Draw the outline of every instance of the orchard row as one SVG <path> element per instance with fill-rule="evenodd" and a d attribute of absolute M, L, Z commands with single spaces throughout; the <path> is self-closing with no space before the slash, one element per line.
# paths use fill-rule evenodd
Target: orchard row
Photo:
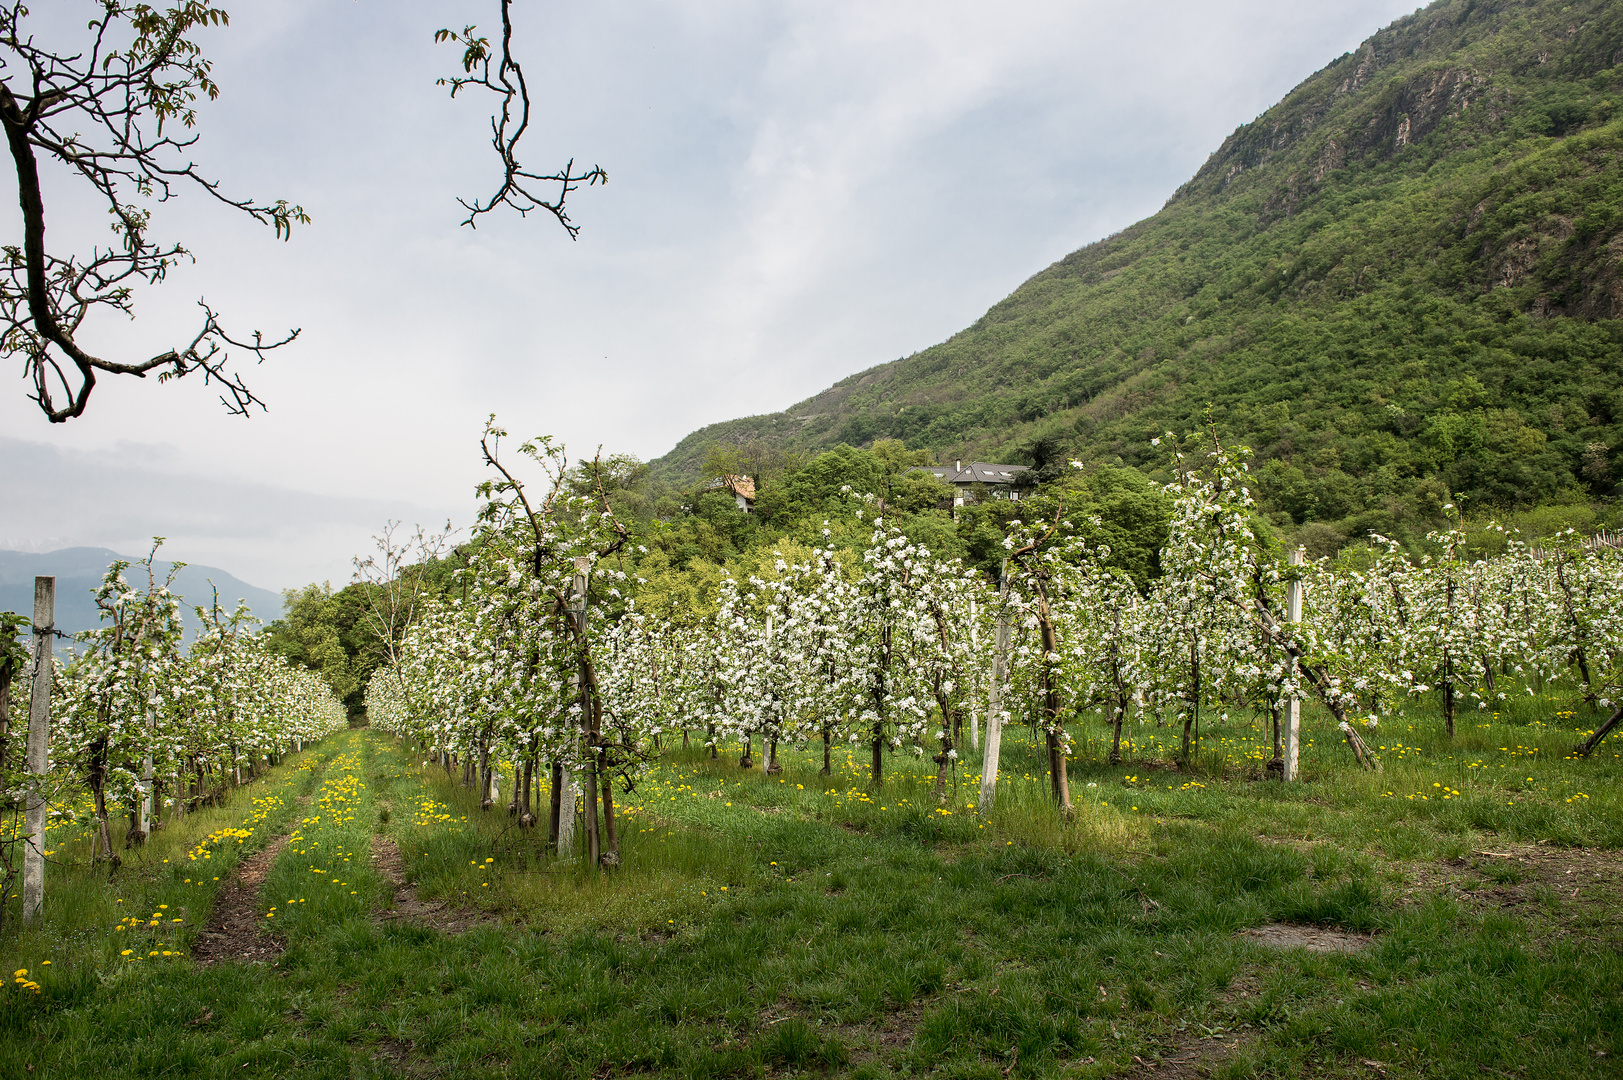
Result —
<path fill-rule="evenodd" d="M 57 815 L 73 804 L 72 792 L 89 791 L 94 858 L 112 857 L 110 807 L 120 807 L 130 814 L 129 840 L 139 844 L 165 810 L 181 815 L 303 744 L 346 726 L 346 712 L 319 675 L 271 653 L 250 629 L 252 621 L 245 606 L 227 614 L 217 602 L 195 609 L 204 629 L 186 645 L 179 598 L 171 590 L 176 563 L 165 580 L 155 577 L 151 555 L 133 567 L 147 579 L 133 586 L 124 574 L 133 564 L 113 562 L 96 594 L 103 624 L 81 635 L 60 654 L 52 650 L 49 717 L 49 768 L 43 792 Z M 29 701 L 23 693 L 0 746 L 0 766 L 12 801 L 19 803 L 43 782 L 23 765 Z M 24 684 L 30 684 L 44 634 L 34 634 L 35 651 L 27 660 Z"/>
<path fill-rule="evenodd" d="M 1144 587 L 1108 564 L 1109 554 L 1057 500 L 1033 500 L 1028 520 L 1010 523 L 998 581 L 935 556 L 886 517 L 882 503 L 851 493 L 849 510 L 870 535 L 860 559 L 831 545 L 781 557 L 748 578 L 723 577 L 712 614 L 656 619 L 638 609 L 634 543 L 600 496 L 567 485 L 561 452 L 544 438 L 520 448 L 548 481 L 527 487 L 495 452 L 503 432 L 488 430 L 485 456 L 502 478 L 483 485 L 484 507 L 461 581 L 406 630 L 392 663 L 375 673 L 366 692 L 370 721 L 417 743 L 447 764 L 458 758 L 490 793 L 494 760 L 520 762 L 512 797 L 525 825 L 539 821 L 531 791 L 550 789 L 549 836 L 567 839 L 577 785 L 597 812 L 585 815 L 592 858 L 612 864 L 617 848 L 613 788 L 689 732 L 743 744 L 743 764 L 776 771 L 779 746 L 821 746 L 826 766 L 834 744 L 860 744 L 870 757 L 872 784 L 881 785 L 887 751 L 932 756 L 939 795 L 965 744 L 984 744 L 981 807 L 992 805 L 1001 725 L 1025 721 L 1046 739 L 1052 796 L 1069 813 L 1070 724 L 1094 714 L 1112 726 L 1118 756 L 1125 721 L 1181 725 L 1183 754 L 1190 754 L 1203 720 L 1262 714 L 1274 724 L 1276 766 L 1287 774 L 1294 705 L 1315 699 L 1337 719 L 1353 762 L 1381 767 L 1359 734 L 1420 700 L 1436 701 L 1451 734 L 1458 710 L 1497 708 L 1511 695 L 1562 689 L 1600 709 L 1614 706 L 1623 672 L 1623 557 L 1570 536 L 1540 552 L 1514 541 L 1495 559 L 1468 559 L 1460 532 L 1434 535 L 1438 555 L 1414 560 L 1391 545 L 1362 567 L 1299 563 L 1257 530 L 1245 461 L 1215 442 L 1203 463 L 1179 461 L 1168 491 L 1174 511 L 1157 578 Z"/>

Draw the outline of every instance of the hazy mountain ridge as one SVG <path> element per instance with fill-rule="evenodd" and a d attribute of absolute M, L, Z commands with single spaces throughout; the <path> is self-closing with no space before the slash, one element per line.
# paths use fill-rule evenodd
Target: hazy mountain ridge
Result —
<path fill-rule="evenodd" d="M 93 597 L 111 563 L 121 558 L 132 563 L 136 561 L 105 548 L 78 547 L 43 553 L 0 550 L 0 610 L 14 611 L 32 617 L 35 576 L 56 576 L 56 628 L 65 633 L 78 633 L 101 625 L 100 614 Z M 218 568 L 187 563 L 178 574 L 173 589 L 182 599 L 182 614 L 189 636 L 197 632 L 200 624 L 190 607 L 209 605 L 217 588 L 221 608 L 233 611 L 239 598 L 247 601 L 255 617 L 267 622 L 281 617 L 284 602 L 280 593 L 253 586 Z M 145 589 L 145 569 L 132 565 L 123 574 L 132 587 Z M 161 581 L 172 564 L 158 559 L 153 566 Z"/>
<path fill-rule="evenodd" d="M 1609 491 L 1623 430 L 1623 291 L 1618 270 L 1623 254 L 1623 69 L 1623 6 L 1607 3 L 1446 0 L 1398 21 L 1303 82 L 1274 107 L 1233 133 L 1159 213 L 1042 270 L 965 331 L 921 353 L 855 374 L 783 413 L 713 424 L 687 437 L 655 466 L 673 479 L 694 476 L 710 444 L 757 440 L 808 450 L 890 436 L 954 457 L 1031 462 L 1040 439 L 1085 459 L 1151 463 L 1150 435 L 1197 426 L 1209 407 L 1220 428 L 1278 465 L 1263 492 L 1299 519 L 1340 520 L 1353 532 L 1379 524 L 1358 518 L 1416 495 L 1429 478 L 1485 501 L 1527 506 L 1587 487 Z"/>

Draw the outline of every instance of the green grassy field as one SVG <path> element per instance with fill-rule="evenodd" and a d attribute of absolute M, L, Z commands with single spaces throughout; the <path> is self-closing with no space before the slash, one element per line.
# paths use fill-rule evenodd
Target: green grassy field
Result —
<path fill-rule="evenodd" d="M 0 949 L 15 981 L 0 997 L 0 1077 L 337 1077 L 876 1076 L 1616 1076 L 1623 1053 L 1622 745 L 1607 744 L 1588 762 L 1566 757 L 1587 715 L 1537 722 L 1528 714 L 1477 717 L 1449 745 L 1426 714 L 1382 721 L 1382 774 L 1360 773 L 1330 727 L 1314 716 L 1299 786 L 1261 779 L 1266 750 L 1260 727 L 1209 725 L 1192 769 L 1168 764 L 1175 733 L 1138 728 L 1128 764 L 1108 767 L 1102 725 L 1078 730 L 1071 823 L 1055 815 L 1027 730 L 1008 730 L 996 811 L 978 812 L 978 762 L 966 760 L 947 806 L 932 799 L 933 763 L 895 754 L 884 790 L 869 791 L 860 752 L 836 752 L 833 777 L 819 777 L 820 755 L 784 753 L 784 774 L 770 778 L 697 748 L 673 751 L 623 800 L 622 869 L 608 878 L 542 855 L 539 839 L 380 732 L 352 731 L 311 748 L 218 807 L 166 827 L 113 874 L 84 866 L 84 842 L 65 835 L 49 872 L 46 920 L 24 932 L 9 918 Z M 286 947 L 274 964 L 194 963 L 191 949 L 217 891 L 241 859 L 283 836 L 255 915 Z M 1369 942 L 1349 953 L 1274 948 L 1245 930 L 1278 923 L 1362 934 Z M 410 917 L 390 917 L 396 887 L 371 856 L 393 844 L 416 891 Z"/>

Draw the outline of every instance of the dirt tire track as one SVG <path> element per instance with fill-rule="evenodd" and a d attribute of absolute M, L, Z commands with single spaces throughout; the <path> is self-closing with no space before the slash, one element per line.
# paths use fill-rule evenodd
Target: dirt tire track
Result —
<path fill-rule="evenodd" d="M 273 961 L 286 949 L 283 942 L 267 933 L 260 900 L 262 886 L 275 859 L 288 846 L 289 834 L 275 839 L 260 851 L 243 860 L 217 893 L 207 926 L 198 935 L 192 947 L 193 959 L 201 965 L 221 962 L 264 963 Z"/>
<path fill-rule="evenodd" d="M 475 910 L 451 908 L 447 902 L 434 903 L 421 900 L 417 895 L 415 885 L 406 878 L 404 859 L 396 842 L 389 836 L 373 833 L 371 840 L 371 852 L 374 869 L 394 885 L 393 907 L 376 911 L 373 916 L 380 921 L 406 923 L 422 926 L 453 934 L 461 933 L 478 926 L 493 923 L 494 919 L 486 913 Z"/>

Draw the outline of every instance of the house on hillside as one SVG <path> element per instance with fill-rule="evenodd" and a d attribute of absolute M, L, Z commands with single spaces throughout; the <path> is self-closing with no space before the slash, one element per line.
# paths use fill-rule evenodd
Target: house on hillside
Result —
<path fill-rule="evenodd" d="M 955 488 L 954 506 L 959 506 L 976 501 L 974 491 L 976 485 L 984 485 L 984 489 L 995 499 L 1019 500 L 1019 493 L 1013 485 L 1020 474 L 1030 471 L 1028 466 L 973 462 L 966 464 L 956 460 L 953 466 L 929 466 L 922 470 L 932 472 Z"/>
<path fill-rule="evenodd" d="M 739 509 L 746 513 L 750 512 L 756 500 L 756 493 L 753 479 L 747 476 L 722 476 L 707 484 L 707 490 L 725 490 L 733 495 Z"/>

